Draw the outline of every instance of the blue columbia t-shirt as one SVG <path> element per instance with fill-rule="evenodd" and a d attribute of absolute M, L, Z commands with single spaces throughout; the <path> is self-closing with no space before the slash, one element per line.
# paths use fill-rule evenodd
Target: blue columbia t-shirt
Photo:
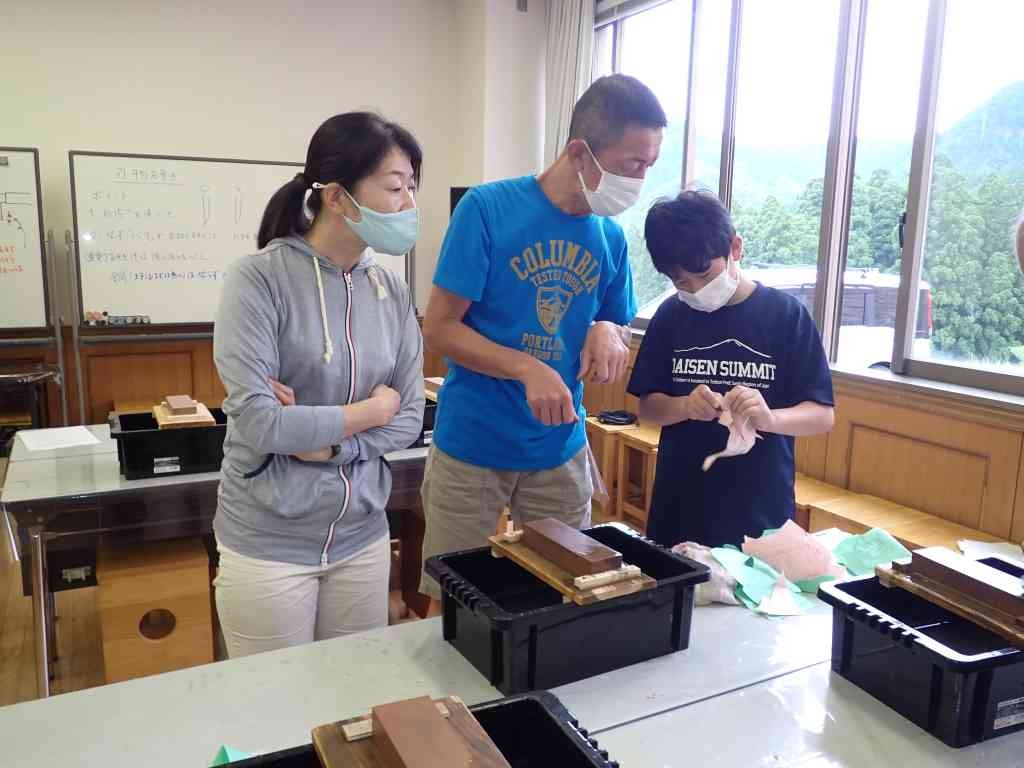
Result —
<path fill-rule="evenodd" d="M 638 398 L 654 393 L 685 397 L 702 383 L 722 395 L 738 384 L 759 389 L 770 409 L 788 408 L 807 401 L 833 406 L 831 376 L 820 338 L 811 316 L 795 297 L 759 284 L 745 301 L 708 313 L 693 310 L 673 296 L 662 303 L 647 328 L 627 390 Z M 718 459 L 706 473 L 701 470 L 704 458 L 725 448 L 729 431 L 717 422 L 686 421 L 662 428 L 647 536 L 667 547 L 686 540 L 710 546 L 742 543 L 744 535 L 759 537 L 765 529 L 780 526 L 794 515 L 794 438 L 766 433 L 746 455 Z"/>
<path fill-rule="evenodd" d="M 547 197 L 533 176 L 491 183 L 470 189 L 457 204 L 441 250 L 433 283 L 472 302 L 463 319 L 468 326 L 499 345 L 529 354 L 557 370 L 572 394 L 580 422 L 572 425 L 544 426 L 531 412 L 521 382 L 484 376 L 450 361 L 435 423 L 434 442 L 442 451 L 464 462 L 487 468 L 526 471 L 550 469 L 564 464 L 585 446 L 583 386 L 577 381 L 581 353 L 591 322 L 605 320 L 624 325 L 632 321 L 636 308 L 624 234 L 617 222 L 596 215 L 572 216 L 561 211 Z"/>

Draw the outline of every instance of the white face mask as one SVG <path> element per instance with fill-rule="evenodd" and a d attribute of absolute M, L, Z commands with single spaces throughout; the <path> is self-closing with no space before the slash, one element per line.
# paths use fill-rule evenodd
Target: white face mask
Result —
<path fill-rule="evenodd" d="M 590 190 L 585 183 L 582 172 L 577 172 L 581 184 L 583 193 L 593 213 L 605 217 L 615 216 L 623 212 L 636 203 L 640 196 L 645 179 L 639 179 L 616 175 L 604 170 L 589 146 L 585 144 L 595 164 L 602 173 L 596 190 Z"/>
<path fill-rule="evenodd" d="M 711 313 L 726 305 L 733 297 L 738 289 L 739 281 L 738 268 L 735 276 L 730 273 L 733 260 L 730 254 L 726 267 L 713 279 L 694 294 L 680 289 L 677 291 L 679 299 L 694 310 Z"/>

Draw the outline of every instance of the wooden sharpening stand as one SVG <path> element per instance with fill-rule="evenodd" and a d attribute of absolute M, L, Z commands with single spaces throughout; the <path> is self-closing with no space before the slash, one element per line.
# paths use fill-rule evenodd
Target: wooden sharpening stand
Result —
<path fill-rule="evenodd" d="M 932 547 L 913 551 L 910 562 L 895 562 L 890 566 L 878 566 L 875 573 L 883 586 L 903 589 L 1000 636 L 1018 648 L 1024 648 L 1024 586 L 1020 578 L 942 547 Z"/>
<path fill-rule="evenodd" d="M 564 603 L 572 602 L 582 606 L 635 593 L 656 587 L 657 581 L 641 572 L 637 566 L 621 564 L 621 555 L 616 561 L 602 558 L 602 562 L 617 562 L 618 566 L 605 571 L 575 574 L 564 568 L 530 546 L 522 531 L 510 531 L 489 538 L 493 556 L 508 558 L 562 594 Z M 573 535 L 589 540 L 592 547 L 603 547 L 600 543 L 573 529 Z M 572 562 L 568 559 L 562 562 Z"/>

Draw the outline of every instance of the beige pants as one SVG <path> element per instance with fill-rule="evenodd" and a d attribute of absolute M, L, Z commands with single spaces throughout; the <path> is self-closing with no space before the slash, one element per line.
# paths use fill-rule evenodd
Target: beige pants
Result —
<path fill-rule="evenodd" d="M 484 546 L 495 532 L 500 514 L 506 506 L 510 506 L 512 518 L 517 524 L 546 517 L 553 517 L 577 528 L 589 527 L 593 487 L 585 448 L 563 465 L 550 470 L 523 472 L 490 469 L 461 462 L 432 446 L 429 452 L 421 491 L 426 525 L 423 549 L 423 562 L 435 555 Z M 420 591 L 437 601 L 441 595 L 438 583 L 424 572 L 421 578 Z"/>
<path fill-rule="evenodd" d="M 217 610 L 229 657 L 233 658 L 388 626 L 388 587 L 390 564 L 390 541 L 386 534 L 349 558 L 326 566 L 303 566 L 251 558 L 231 551 L 218 542 L 220 565 L 214 582 Z"/>

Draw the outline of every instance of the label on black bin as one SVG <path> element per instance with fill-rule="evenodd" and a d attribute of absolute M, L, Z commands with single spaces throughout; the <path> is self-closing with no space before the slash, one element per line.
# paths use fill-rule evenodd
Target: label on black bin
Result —
<path fill-rule="evenodd" d="M 153 465 L 153 471 L 154 475 L 177 473 L 181 471 L 180 460 L 179 456 L 173 456 L 169 457 L 164 457 L 154 458 Z"/>
<path fill-rule="evenodd" d="M 1017 725 L 1024 724 L 1024 697 L 1004 701 L 997 704 L 996 711 L 996 717 L 994 723 L 994 730 L 997 730 Z"/>

